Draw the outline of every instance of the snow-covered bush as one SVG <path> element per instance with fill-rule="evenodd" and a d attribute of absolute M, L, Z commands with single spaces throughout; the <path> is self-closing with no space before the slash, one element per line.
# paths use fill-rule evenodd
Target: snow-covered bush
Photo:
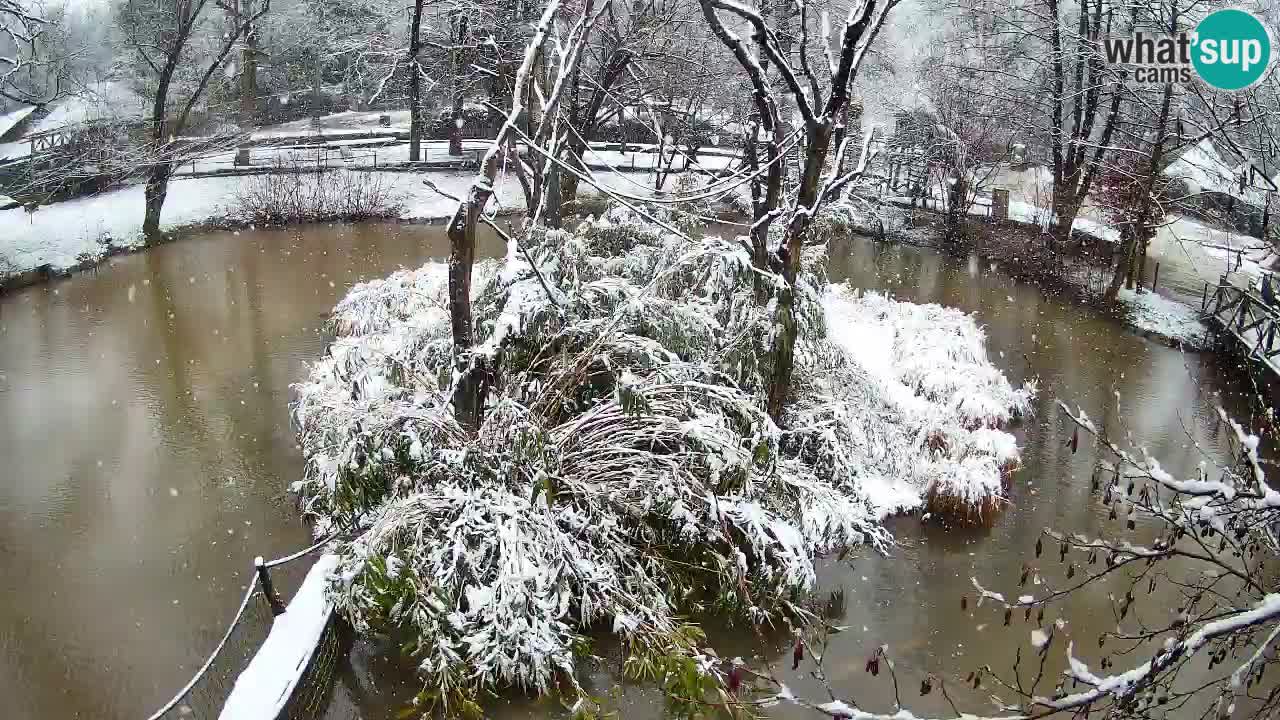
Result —
<path fill-rule="evenodd" d="M 906 209 L 872 200 L 852 196 L 841 201 L 824 205 L 817 217 L 817 222 L 814 231 L 816 239 L 826 240 L 833 236 L 845 234 L 852 232 L 877 238 L 902 235 L 910 225 L 910 213 Z"/>
<path fill-rule="evenodd" d="M 359 220 L 397 216 L 401 210 L 402 198 L 383 174 L 342 170 L 317 172 L 305 162 L 277 163 L 272 172 L 246 177 L 239 185 L 229 209 L 229 217 L 240 222 L 262 225 L 277 225 L 334 220 Z"/>
<path fill-rule="evenodd" d="M 1014 437 L 1000 428 L 1029 410 L 1034 384 L 1015 389 L 985 357 L 983 332 L 970 317 L 954 309 L 896 301 L 872 292 L 859 297 L 846 286 L 828 286 L 822 299 L 829 350 L 820 354 L 821 364 L 806 374 L 813 387 L 791 407 L 788 421 L 795 443 L 809 442 L 815 431 L 836 436 L 825 444 L 841 455 L 822 461 L 833 465 L 836 476 L 854 476 L 884 512 L 921 505 L 952 523 L 990 524 L 1003 497 L 1003 480 L 1019 459 Z"/>
<path fill-rule="evenodd" d="M 743 243 L 710 236 L 689 240 L 644 222 L 632 211 L 617 208 L 570 231 L 537 230 L 523 238 L 533 266 L 511 248 L 506 263 L 477 266 L 474 303 L 478 337 L 494 378 L 482 427 L 468 435 L 454 420 L 449 401 L 454 374 L 444 266 L 428 266 L 355 287 L 333 312 L 334 343 L 298 389 L 295 417 L 308 467 L 295 489 L 323 532 L 340 531 L 350 537 L 332 591 L 336 605 L 357 629 L 405 633 L 428 689 L 423 699 L 467 703 L 479 687 L 516 685 L 538 692 L 570 686 L 589 629 L 610 628 L 637 654 L 684 650 L 691 635 L 681 618 L 712 609 L 757 623 L 778 616 L 807 620 L 802 598 L 815 585 L 815 556 L 864 543 L 883 550 L 891 540 L 878 522 L 886 511 L 914 503 L 894 500 L 904 482 L 918 500 L 926 482 L 1000 481 L 998 467 L 1017 458 L 1011 437 L 992 429 L 1025 408 L 1027 392 L 1001 386 L 983 357 L 977 328 L 942 312 L 951 323 L 934 332 L 904 304 L 801 285 L 796 396 L 784 431 L 763 410 L 771 310 L 754 302 L 754 271 Z M 832 319 L 868 323 L 955 346 L 895 367 L 901 376 L 868 371 L 850 349 L 827 337 Z M 920 352 L 911 338 L 898 338 L 883 352 Z M 926 370 L 930 360 L 961 377 L 945 381 Z M 830 310 L 834 296 L 854 313 Z"/>

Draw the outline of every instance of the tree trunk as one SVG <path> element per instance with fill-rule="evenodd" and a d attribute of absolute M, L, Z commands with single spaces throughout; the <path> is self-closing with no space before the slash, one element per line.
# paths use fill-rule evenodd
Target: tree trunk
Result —
<path fill-rule="evenodd" d="M 1138 209 L 1133 221 L 1133 231 L 1123 258 L 1128 260 L 1129 266 L 1122 264 L 1117 267 L 1105 299 L 1113 301 L 1117 298 L 1120 287 L 1127 281 L 1132 288 L 1132 275 L 1136 270 L 1136 255 L 1140 241 L 1144 255 L 1147 235 L 1149 228 L 1156 179 L 1160 171 L 1167 134 L 1168 122 L 1173 93 L 1173 85 L 1166 82 L 1161 106 L 1154 135 L 1155 139 L 1143 180 L 1144 186 Z"/>
<path fill-rule="evenodd" d="M 946 199 L 947 205 L 944 217 L 944 241 L 954 247 L 959 247 L 963 245 L 963 225 L 967 209 L 968 184 L 962 171 L 956 168 L 955 173 L 955 182 L 948 186 Z"/>
<path fill-rule="evenodd" d="M 409 160 L 416 163 L 421 160 L 421 144 L 423 133 L 423 121 L 421 107 L 421 88 L 420 69 L 418 65 L 418 58 L 421 48 L 420 31 L 424 0 L 415 0 L 411 18 L 408 55 L 409 55 L 408 69 L 410 74 L 408 92 L 410 115 L 410 137 Z"/>
<path fill-rule="evenodd" d="M 315 129 L 317 135 L 320 135 L 320 98 L 321 90 L 320 86 L 323 79 L 323 73 L 321 72 L 320 53 L 320 48 L 317 46 L 315 60 L 316 64 L 312 71 L 313 75 L 311 79 L 311 124 Z"/>
<path fill-rule="evenodd" d="M 1138 290 L 1142 289 L 1143 283 L 1146 275 L 1147 251 L 1149 240 L 1144 232 L 1144 238 L 1138 243 L 1137 264 L 1134 281 Z"/>
<path fill-rule="evenodd" d="M 1079 212 L 1080 204 L 1074 197 L 1068 197 L 1069 193 L 1060 192 L 1055 194 L 1050 212 L 1049 234 L 1054 246 L 1058 248 L 1064 247 L 1071 240 L 1071 229 Z"/>
<path fill-rule="evenodd" d="M 473 197 L 454 217 L 448 231 L 451 248 L 448 287 L 450 315 L 454 352 L 456 378 L 453 396 L 455 415 L 460 425 L 474 432 L 480 425 L 487 386 L 482 359 L 473 352 L 473 334 L 470 298 L 477 229 L 484 202 Z"/>
<path fill-rule="evenodd" d="M 257 84 L 257 37 L 255 28 L 250 27 L 245 32 L 245 37 L 242 49 L 241 64 L 239 118 L 241 136 L 247 141 L 250 137 L 255 124 Z M 242 0 L 237 6 L 236 22 L 247 22 L 247 18 L 253 17 L 254 13 L 251 0 Z M 235 165 L 246 166 L 250 165 L 250 148 L 246 145 L 238 148 L 234 161 Z"/>
<path fill-rule="evenodd" d="M 161 240 L 160 225 L 161 213 L 167 194 L 168 186 L 173 167 L 167 162 L 159 162 L 151 166 L 144 189 L 145 207 L 143 234 L 148 244 L 153 244 Z"/>
<path fill-rule="evenodd" d="M 449 156 L 462 156 L 462 131 L 464 99 L 462 78 L 463 54 L 460 47 L 465 41 L 468 31 L 467 16 L 460 13 L 456 16 L 455 45 L 451 52 L 453 71 L 453 108 L 449 133 Z"/>
<path fill-rule="evenodd" d="M 797 332 L 795 313 L 795 286 L 799 274 L 804 242 L 811 226 L 810 213 L 796 211 L 792 216 L 781 251 L 783 287 L 778 296 L 775 320 L 777 334 L 773 353 L 772 372 L 768 388 L 767 411 L 774 421 L 780 423 L 785 405 L 790 393 L 794 364 L 794 355 Z M 805 152 L 803 173 L 800 178 L 797 196 L 797 208 L 815 208 L 821 186 L 821 175 L 830 144 L 832 130 L 830 126 L 821 125 L 809 129 Z"/>
<path fill-rule="evenodd" d="M 548 176 L 546 180 L 546 188 L 544 200 L 546 208 L 544 216 L 546 227 L 557 229 L 562 228 L 562 212 L 561 179 L 562 175 L 558 166 L 552 164 L 548 171 Z"/>
<path fill-rule="evenodd" d="M 780 424 L 784 408 L 790 392 L 794 363 L 794 349 L 797 332 L 794 309 L 794 287 L 786 283 L 778 294 L 775 318 L 776 336 L 774 341 L 772 374 L 769 382 L 767 398 L 767 411 L 776 423 Z"/>
<path fill-rule="evenodd" d="M 579 182 L 578 176 L 572 173 L 563 173 L 558 176 L 560 198 L 562 203 L 576 201 Z M 563 156 L 563 162 L 579 171 L 583 171 L 585 164 L 582 160 L 582 153 L 585 152 L 586 146 L 575 139 L 566 144 L 567 151 Z"/>

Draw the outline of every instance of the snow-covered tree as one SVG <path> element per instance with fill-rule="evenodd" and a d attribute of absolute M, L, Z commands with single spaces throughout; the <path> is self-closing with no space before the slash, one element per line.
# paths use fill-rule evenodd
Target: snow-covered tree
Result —
<path fill-rule="evenodd" d="M 797 339 L 796 292 L 801 252 L 821 205 L 838 197 L 842 189 L 865 172 L 872 135 L 861 139 L 861 158 L 853 169 L 845 173 L 843 159 L 860 140 L 845 136 L 833 147 L 858 69 L 897 0 L 867 0 L 851 5 L 834 39 L 828 13 L 813 19 L 804 0 L 794 2 L 797 17 L 794 39 L 788 31 L 785 49 L 780 31 L 757 9 L 728 0 L 699 0 L 705 19 L 717 38 L 731 53 L 751 82 L 752 122 L 744 141 L 752 203 L 753 220 L 750 236 L 753 263 L 762 275 L 757 281 L 758 296 L 776 307 L 776 327 L 772 334 L 771 371 L 767 407 L 771 416 L 780 420 L 789 394 Z M 801 167 L 794 191 L 784 193 L 784 158 L 798 144 Z M 800 122 L 793 132 L 787 132 L 780 109 L 784 97 L 793 105 Z M 810 29 L 817 20 L 822 57 L 810 59 Z M 779 246 L 769 247 L 769 229 L 776 220 L 784 228 Z M 722 17 L 732 17 L 732 25 L 744 24 L 749 30 L 750 46 Z M 770 69 L 780 76 L 781 89 L 776 91 Z M 837 169 L 827 173 L 828 164 Z"/>
<path fill-rule="evenodd" d="M 134 57 L 141 82 L 150 99 L 148 144 L 142 150 L 137 163 L 146 169 L 145 202 L 143 233 L 150 240 L 158 239 L 161 214 L 175 163 L 181 159 L 182 144 L 178 141 L 215 75 L 224 71 L 224 64 L 241 40 L 270 9 L 270 0 L 261 0 L 250 15 L 238 16 L 228 26 L 214 13 L 215 3 L 208 0 L 126 0 L 117 8 L 117 24 L 125 47 Z"/>
<path fill-rule="evenodd" d="M 39 105 L 49 102 L 58 95 L 63 77 L 58 68 L 59 58 L 49 56 L 44 41 L 54 33 L 50 23 L 33 5 L 22 0 L 0 0 L 0 99 L 15 103 Z"/>
<path fill-rule="evenodd" d="M 1069 239 L 1070 229 L 1108 156 L 1119 117 L 1119 105 L 1124 94 L 1122 69 L 1106 64 L 1100 38 L 1119 32 L 1128 11 L 1124 4 L 1103 0 L 1073 2 L 1043 0 L 1027 3 L 1005 0 L 943 0 L 939 6 L 952 16 L 951 31 L 945 37 L 944 62 L 939 69 L 959 85 L 970 87 L 989 115 L 1000 120 L 1045 159 L 1051 172 L 1048 213 L 1050 235 L 1058 245 Z"/>

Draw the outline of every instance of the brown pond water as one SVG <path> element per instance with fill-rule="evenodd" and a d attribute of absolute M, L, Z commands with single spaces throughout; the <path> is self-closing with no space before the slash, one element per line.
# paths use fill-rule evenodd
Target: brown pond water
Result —
<path fill-rule="evenodd" d="M 288 417 L 289 386 L 324 349 L 321 319 L 353 283 L 446 256 L 447 245 L 440 227 L 373 224 L 213 234 L 114 260 L 96 271 L 0 298 L 0 685 L 4 719 L 139 718 L 169 698 L 207 653 L 239 601 L 253 555 L 280 556 L 305 545 L 310 537 L 284 492 L 302 469 Z M 1173 472 L 1191 472 L 1203 457 L 1222 458 L 1226 437 L 1216 423 L 1215 404 L 1242 409 L 1216 357 L 1185 355 L 1140 338 L 1112 322 L 1012 281 L 975 260 L 946 258 L 931 251 L 850 239 L 832 248 L 831 279 L 971 311 L 988 330 L 990 356 L 1015 382 L 1035 375 L 1041 384 L 1036 417 L 1017 428 L 1025 459 L 1013 482 L 1010 507 L 991 530 L 952 533 L 907 517 L 892 522 L 900 544 L 888 558 L 862 553 L 827 568 L 825 588 L 845 587 L 840 623 L 850 627 L 830 644 L 826 669 L 836 689 L 870 709 L 889 710 L 892 684 L 860 672 L 869 648 L 888 642 L 916 712 L 945 712 L 941 697 L 913 698 L 923 671 L 962 676 L 980 664 L 1008 667 L 1018 646 L 1029 652 L 1029 627 L 1018 618 L 1006 629 L 997 610 L 958 607 L 973 574 L 1006 593 L 1014 587 L 1041 527 L 1052 526 L 1105 534 L 1122 529 L 1090 494 L 1091 451 L 1072 454 L 1062 445 L 1069 432 L 1053 403 L 1059 396 L 1081 405 L 1102 425 L 1126 428 Z M 392 718 L 416 688 L 403 664 L 362 643 L 340 664 L 325 718 Z M 1071 635 L 1087 639 L 1085 657 L 1095 660 L 1097 633 L 1114 626 L 1103 588 L 1079 597 L 1064 612 Z M 617 704 L 624 717 L 658 717 L 662 700 L 650 688 L 623 686 Z M 495 717 L 540 717 L 564 714 L 554 704 L 507 697 L 489 705 Z M 745 630 L 713 630 L 722 651 L 746 656 L 762 650 Z M 957 693 L 965 711 L 990 711 L 985 693 Z M 595 691 L 608 693 L 618 678 L 605 666 L 590 675 Z M 782 672 L 797 692 L 821 696 L 812 680 Z M 776 661 L 785 651 L 780 640 L 763 650 Z M 285 572 L 281 584 L 294 588 L 300 567 Z M 487 238 L 482 253 L 494 256 L 501 246 Z M 1061 669 L 1059 646 L 1047 668 Z M 779 717 L 812 717 L 780 708 Z"/>

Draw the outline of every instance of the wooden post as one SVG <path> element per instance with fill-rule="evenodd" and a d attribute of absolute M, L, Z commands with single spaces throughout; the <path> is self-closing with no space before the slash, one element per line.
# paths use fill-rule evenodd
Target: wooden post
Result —
<path fill-rule="evenodd" d="M 1208 284 L 1206 280 L 1202 293 L 1202 304 L 1201 308 L 1203 314 L 1207 308 L 1207 296 Z"/>
<path fill-rule="evenodd" d="M 258 580 L 262 587 L 263 593 L 267 600 L 271 608 L 274 617 L 286 613 L 286 608 L 279 595 L 275 590 L 263 557 L 257 556 L 254 561 L 257 573 Z"/>
<path fill-rule="evenodd" d="M 1158 281 L 1159 270 L 1160 268 L 1160 263 L 1156 262 L 1152 283 L 1150 288 L 1151 292 L 1155 292 Z"/>
<path fill-rule="evenodd" d="M 1000 222 L 1008 220 L 1009 201 L 1009 190 L 1005 189 L 994 189 L 992 192 L 991 219 L 996 222 Z"/>

